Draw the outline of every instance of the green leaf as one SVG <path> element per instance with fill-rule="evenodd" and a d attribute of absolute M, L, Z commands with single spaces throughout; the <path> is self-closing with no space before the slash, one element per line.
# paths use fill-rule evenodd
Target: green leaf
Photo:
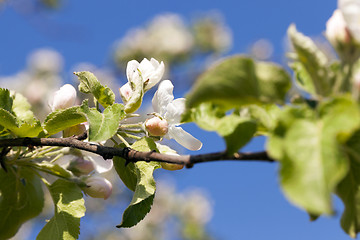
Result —
<path fill-rule="evenodd" d="M 84 201 L 81 189 L 75 183 L 61 179 L 59 179 L 49 186 L 49 190 L 55 205 L 55 214 L 40 232 L 36 239 L 39 240 L 48 240 L 50 235 L 52 239 L 57 240 L 69 240 L 78 239 L 80 232 L 80 218 L 85 215 L 85 210 Z"/>
<path fill-rule="evenodd" d="M 106 108 L 111 105 L 114 104 L 115 100 L 115 95 L 111 89 L 105 86 L 105 87 L 101 85 L 97 78 L 90 72 L 84 71 L 82 72 L 74 72 L 75 75 L 78 76 L 80 82 L 79 87 L 79 91 L 83 92 L 84 93 L 91 93 L 97 100 L 100 104 Z"/>
<path fill-rule="evenodd" d="M 53 164 L 47 161 L 44 161 L 40 163 L 34 163 L 38 168 L 43 170 L 45 172 L 50 172 L 59 176 L 61 176 L 65 178 L 69 178 L 73 176 L 71 172 L 63 168 L 57 164 Z"/>
<path fill-rule="evenodd" d="M 306 90 L 311 90 L 312 87 L 307 78 L 309 75 L 311 78 L 312 84 L 314 87 L 317 94 L 321 96 L 327 96 L 331 93 L 331 89 L 333 84 L 332 79 L 328 75 L 328 60 L 324 53 L 320 50 L 310 38 L 297 31 L 296 27 L 292 24 L 288 29 L 288 34 L 294 48 L 297 56 L 297 60 L 303 67 L 296 66 L 295 70 L 299 69 L 303 71 L 301 74 L 306 84 Z"/>
<path fill-rule="evenodd" d="M 194 86 L 186 98 L 188 108 L 192 108 L 204 102 L 210 102 L 224 106 L 228 109 L 248 104 L 263 102 L 279 103 L 283 103 L 285 95 L 291 84 L 291 79 L 284 69 L 274 64 L 265 62 L 255 63 L 252 59 L 242 56 L 237 55 L 223 60 L 209 69 L 198 78 Z"/>
<path fill-rule="evenodd" d="M 43 192 L 40 178 L 27 168 L 9 169 L 10 171 L 6 172 L 0 167 L 0 235 L 0 239 L 6 239 L 10 238 L 16 234 L 21 225 L 30 219 L 35 217 L 41 213 L 44 203 L 44 194 Z"/>
<path fill-rule="evenodd" d="M 295 80 L 296 84 L 303 90 L 313 95 L 317 93 L 316 92 L 314 84 L 311 77 L 307 71 L 302 63 L 298 62 L 295 62 L 289 65 L 294 70 Z"/>
<path fill-rule="evenodd" d="M 13 103 L 13 99 L 10 96 L 10 91 L 8 89 L 0 88 L 0 108 L 7 110 L 7 111 L 11 111 Z"/>
<path fill-rule="evenodd" d="M 350 160 L 350 166 L 349 171 L 343 180 L 337 185 L 336 193 L 342 200 L 345 208 L 341 218 L 341 225 L 344 231 L 348 234 L 353 238 L 356 238 L 358 233 L 360 232 L 360 204 L 359 206 L 360 198 L 360 130 L 357 130 L 347 142 L 346 141 L 345 148 L 346 152 Z"/>
<path fill-rule="evenodd" d="M 25 122 L 23 123 L 18 124 L 17 118 L 11 113 L 3 109 L 0 109 L 0 125 L 9 130 L 16 135 L 20 137 L 34 137 L 38 136 L 42 129 L 40 122 L 34 119 L 34 124 L 30 124 Z"/>
<path fill-rule="evenodd" d="M 240 110 L 240 116 L 249 118 L 257 122 L 257 134 L 262 135 L 267 135 L 275 128 L 275 124 L 277 117 L 281 112 L 280 108 L 275 104 L 269 104 L 265 105 L 250 105 Z"/>
<path fill-rule="evenodd" d="M 99 142 L 107 140 L 116 134 L 119 126 L 120 121 L 125 117 L 124 108 L 122 104 L 114 104 L 106 108 L 102 114 L 94 108 L 89 108 L 85 103 L 81 107 L 83 114 L 84 112 L 89 123 L 89 141 Z"/>
<path fill-rule="evenodd" d="M 30 124 L 34 124 L 36 121 L 35 117 L 32 111 L 31 110 L 31 106 L 30 104 L 24 96 L 19 93 L 14 93 L 13 96 L 13 103 L 12 110 L 19 120 L 22 121 L 26 122 Z"/>
<path fill-rule="evenodd" d="M 156 187 L 155 181 L 153 177 L 153 173 L 155 169 L 160 168 L 160 164 L 156 162 L 152 162 L 148 163 L 144 162 L 136 162 L 134 166 L 136 173 L 137 178 L 137 182 L 134 195 L 132 201 L 128 207 L 125 211 L 123 215 L 122 223 L 116 227 L 130 227 L 134 226 L 143 219 L 150 210 L 152 205 L 155 193 Z M 138 151 L 146 151 L 157 150 L 155 142 L 149 138 L 144 138 L 132 144 L 132 148 Z"/>
<path fill-rule="evenodd" d="M 137 182 L 137 177 L 135 164 L 131 162 L 132 163 L 128 163 L 125 167 L 126 161 L 126 160 L 122 158 L 118 157 L 114 157 L 113 159 L 113 163 L 116 171 L 120 178 L 122 180 L 126 187 L 128 187 L 131 191 L 135 191 Z"/>
<path fill-rule="evenodd" d="M 332 208 L 331 195 L 334 191 L 336 186 L 346 175 L 349 168 L 348 159 L 341 146 L 352 134 L 359 127 L 360 119 L 360 114 L 356 103 L 352 101 L 350 97 L 340 97 L 327 102 L 318 106 L 318 119 L 295 119 L 288 125 L 283 125 L 283 147 L 277 150 L 283 152 L 279 154 L 281 166 L 280 173 L 282 187 L 285 193 L 293 203 L 305 209 L 310 213 L 315 215 L 326 214 L 332 214 Z"/>
<path fill-rule="evenodd" d="M 227 147 L 227 153 L 232 154 L 236 152 L 242 147 L 250 141 L 254 135 L 256 131 L 256 124 L 254 121 L 247 119 L 234 115 L 224 116 L 218 123 L 217 131 L 224 139 L 226 143 Z"/>
<path fill-rule="evenodd" d="M 84 115 L 80 106 L 75 106 L 70 108 L 57 110 L 53 112 L 50 113 L 46 118 L 44 122 L 44 129 L 47 131 L 48 135 L 52 135 L 57 133 L 68 128 L 87 121 L 86 117 Z M 87 105 L 87 101 L 84 101 L 83 105 Z"/>

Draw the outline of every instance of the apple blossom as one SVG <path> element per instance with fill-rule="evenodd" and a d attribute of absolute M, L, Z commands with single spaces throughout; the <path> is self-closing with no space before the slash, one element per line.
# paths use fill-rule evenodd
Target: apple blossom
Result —
<path fill-rule="evenodd" d="M 143 96 L 145 92 L 158 83 L 161 79 L 164 73 L 165 68 L 163 62 L 159 63 L 156 59 L 152 58 L 149 62 L 149 60 L 145 58 L 139 63 L 138 61 L 134 60 L 128 62 L 126 72 L 128 80 L 127 84 L 120 88 L 120 94 L 125 104 L 125 112 L 130 113 L 135 112 L 141 105 Z"/>
<path fill-rule="evenodd" d="M 168 139 L 173 139 L 186 148 L 193 150 L 198 150 L 202 147 L 202 143 L 197 139 L 177 125 L 180 125 L 181 116 L 185 110 L 185 98 L 179 98 L 174 100 L 173 91 L 173 84 L 168 80 L 163 80 L 160 84 L 152 100 L 152 105 L 154 110 L 161 118 L 166 120 L 168 124 L 168 130 L 164 137 Z"/>
<path fill-rule="evenodd" d="M 70 84 L 66 84 L 60 88 L 61 89 L 55 92 L 53 97 L 49 102 L 50 107 L 52 111 L 58 110 L 59 109 L 63 109 L 71 107 L 75 104 L 76 96 L 76 92 L 75 88 L 71 85 Z"/>
<path fill-rule="evenodd" d="M 93 162 L 82 157 L 77 157 L 76 159 L 72 160 L 67 168 L 69 170 L 73 172 L 76 176 L 87 175 L 96 169 Z"/>
<path fill-rule="evenodd" d="M 341 11 L 342 13 L 347 26 L 352 36 L 353 36 L 356 41 L 360 43 L 360 1 L 358 0 L 339 0 L 338 3 L 338 7 Z"/>
<path fill-rule="evenodd" d="M 326 25 L 326 36 L 327 38 L 334 47 L 338 45 L 339 44 L 349 43 L 350 41 L 351 36 L 344 18 L 342 12 L 338 9 L 333 12 L 333 14 L 327 22 Z"/>
<path fill-rule="evenodd" d="M 94 198 L 103 198 L 106 200 L 111 195 L 112 191 L 112 186 L 111 182 L 104 178 L 99 176 L 92 176 L 85 178 L 84 182 L 86 183 L 87 187 L 83 188 L 84 193 Z"/>

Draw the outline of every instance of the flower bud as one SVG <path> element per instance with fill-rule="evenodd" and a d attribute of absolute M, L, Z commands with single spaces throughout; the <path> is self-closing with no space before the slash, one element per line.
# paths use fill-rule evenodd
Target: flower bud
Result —
<path fill-rule="evenodd" d="M 334 48 L 341 59 L 346 62 L 351 63 L 355 62 L 359 58 L 360 54 L 360 44 L 355 40 L 352 32 L 350 31 L 348 23 L 344 18 L 344 14 L 340 9 L 336 9 L 333 14 L 326 24 L 326 36 L 329 41 Z"/>
<path fill-rule="evenodd" d="M 76 96 L 76 92 L 75 88 L 71 85 L 70 84 L 66 84 L 59 89 L 61 90 L 56 91 L 53 97 L 49 102 L 50 107 L 52 111 L 58 110 L 59 109 L 63 109 L 71 107 L 75 104 Z"/>
<path fill-rule="evenodd" d="M 124 103 L 126 104 L 129 100 L 133 92 L 129 83 L 129 82 L 125 84 L 119 89 L 120 95 Z"/>
<path fill-rule="evenodd" d="M 95 168 L 95 167 L 92 161 L 87 160 L 81 157 L 80 157 L 71 161 L 67 169 L 71 171 L 77 176 L 86 175 L 93 171 Z"/>
<path fill-rule="evenodd" d="M 172 171 L 179 170 L 183 169 L 184 165 L 178 164 L 169 163 L 161 162 L 161 164 L 160 162 L 161 166 L 163 169 Z"/>
<path fill-rule="evenodd" d="M 98 176 L 91 176 L 85 180 L 85 182 L 88 187 L 83 188 L 83 191 L 90 196 L 94 198 L 104 198 L 105 200 L 111 195 L 112 191 L 112 184 L 106 179 L 102 177 Z"/>
<path fill-rule="evenodd" d="M 158 117 L 152 117 L 154 118 L 147 119 L 145 123 L 146 130 L 148 131 L 150 135 L 155 136 L 164 136 L 168 131 L 168 123 L 165 119 L 161 119 Z"/>
<path fill-rule="evenodd" d="M 326 24 L 326 37 L 335 48 L 338 44 L 345 44 L 350 42 L 350 40 L 351 36 L 344 18 L 342 12 L 338 9 L 337 8 Z"/>

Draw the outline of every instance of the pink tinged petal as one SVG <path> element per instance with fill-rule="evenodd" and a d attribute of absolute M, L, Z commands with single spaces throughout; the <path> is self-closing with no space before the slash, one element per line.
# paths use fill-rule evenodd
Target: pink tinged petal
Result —
<path fill-rule="evenodd" d="M 166 112 L 164 116 L 164 117 L 168 122 L 170 124 L 179 124 L 181 120 L 181 117 L 185 110 L 185 98 L 179 98 L 174 100 L 167 105 Z"/>
<path fill-rule="evenodd" d="M 125 84 L 119 89 L 120 95 L 124 103 L 126 104 L 130 98 L 133 92 L 133 90 L 132 90 L 130 85 L 128 81 L 126 84 Z"/>
<path fill-rule="evenodd" d="M 71 85 L 70 84 L 66 84 L 59 89 L 61 90 L 56 91 L 53 97 L 49 102 L 52 112 L 53 111 L 60 109 L 63 109 L 71 107 L 75 104 L 76 98 L 76 92 L 75 88 Z"/>
<path fill-rule="evenodd" d="M 176 141 L 181 145 L 186 148 L 193 151 L 201 149 L 202 145 L 202 143 L 197 139 L 187 132 L 180 127 L 170 126 L 168 132 L 168 134 L 164 137 L 167 137 Z"/>
<path fill-rule="evenodd" d="M 153 99 L 152 100 L 152 104 L 154 111 L 158 113 L 162 116 L 164 116 L 168 104 L 173 101 L 174 98 L 173 93 L 173 89 L 174 87 L 170 80 L 163 80 L 159 85 L 158 89 L 154 95 Z"/>

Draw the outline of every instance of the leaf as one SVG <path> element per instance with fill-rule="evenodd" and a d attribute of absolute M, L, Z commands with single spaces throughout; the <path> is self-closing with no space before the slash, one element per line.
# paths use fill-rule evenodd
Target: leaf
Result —
<path fill-rule="evenodd" d="M 89 141 L 99 142 L 107 140 L 115 135 L 118 129 L 120 121 L 125 117 L 124 108 L 122 104 L 117 104 L 117 103 L 106 108 L 103 113 L 98 112 L 95 108 L 90 108 L 85 104 L 81 105 L 82 112 L 85 113 L 87 119 L 89 123 Z"/>
<path fill-rule="evenodd" d="M 36 239 L 39 240 L 48 240 L 50 235 L 52 240 L 69 240 L 78 239 L 80 232 L 80 218 L 85 215 L 85 208 L 83 196 L 80 188 L 75 183 L 61 179 L 59 179 L 49 186 L 49 190 L 55 205 L 55 214 L 40 232 Z"/>
<path fill-rule="evenodd" d="M 0 88 L 0 108 L 5 109 L 3 110 L 11 111 L 13 103 L 13 99 L 10 96 L 10 91 L 8 89 Z"/>
<path fill-rule="evenodd" d="M 242 147 L 250 141 L 254 135 L 256 131 L 256 125 L 254 121 L 247 119 L 234 115 L 230 115 L 224 117 L 219 121 L 218 126 L 216 131 L 223 137 L 226 143 L 227 149 L 228 154 L 232 154 L 238 151 Z"/>
<path fill-rule="evenodd" d="M 47 131 L 48 135 L 52 135 L 57 133 L 68 128 L 87 121 L 86 117 L 84 115 L 80 106 L 75 106 L 70 108 L 64 109 L 60 109 L 50 113 L 46 118 L 44 122 L 44 129 Z M 84 101 L 83 105 L 88 103 L 86 102 L 88 101 Z"/>
<path fill-rule="evenodd" d="M 337 185 L 346 175 L 349 168 L 348 160 L 341 146 L 359 126 L 360 120 L 360 114 L 356 103 L 352 101 L 350 97 L 340 97 L 324 103 L 318 107 L 319 116 L 318 119 L 295 119 L 288 125 L 284 126 L 282 148 L 277 150 L 283 152 L 279 155 L 281 165 L 280 174 L 282 187 L 285 193 L 293 203 L 305 209 L 311 214 L 315 215 L 326 214 L 332 214 L 332 210 L 331 195 Z"/>
<path fill-rule="evenodd" d="M 344 204 L 345 208 L 341 218 L 341 226 L 346 233 L 350 235 L 350 237 L 355 238 L 360 231 L 360 204 L 359 206 L 360 198 L 360 163 L 351 159 L 350 164 L 350 168 L 348 173 L 345 177 L 339 184 L 336 190 L 337 195 L 341 198 Z M 353 149 L 358 153 L 359 155 L 358 150 Z"/>
<path fill-rule="evenodd" d="M 16 135 L 20 137 L 34 137 L 38 136 L 42 129 L 40 122 L 34 119 L 34 124 L 30 124 L 25 122 L 18 125 L 18 122 L 15 116 L 11 113 L 3 109 L 0 109 L 0 125 L 14 133 Z"/>
<path fill-rule="evenodd" d="M 301 80 L 307 81 L 306 86 L 307 90 L 311 90 L 311 86 L 308 82 L 307 76 L 310 76 L 314 87 L 317 94 L 321 96 L 328 96 L 331 92 L 331 90 L 333 83 L 328 75 L 328 60 L 324 53 L 320 50 L 310 38 L 297 31 L 296 27 L 292 24 L 288 29 L 288 35 L 297 55 L 297 61 L 302 64 L 302 69 L 298 66 L 293 70 L 300 69 L 303 71 L 306 70 L 307 74 L 305 72 L 301 73 L 304 78 Z"/>
<path fill-rule="evenodd" d="M 204 102 L 210 102 L 221 105 L 228 109 L 254 103 L 266 102 L 277 103 L 283 103 L 285 95 L 291 84 L 291 79 L 284 69 L 274 64 L 262 62 L 256 64 L 252 59 L 239 55 L 225 59 L 213 66 L 200 76 L 197 80 L 194 86 L 190 92 L 186 97 L 187 101 L 187 107 L 192 108 Z"/>
<path fill-rule="evenodd" d="M 31 110 L 31 106 L 30 104 L 24 96 L 19 93 L 14 93 L 13 96 L 13 103 L 12 110 L 19 120 L 22 121 L 26 122 L 30 124 L 34 124 L 36 121 L 35 117 L 32 111 Z"/>
<path fill-rule="evenodd" d="M 265 105 L 250 105 L 240 110 L 240 116 L 249 118 L 257 122 L 257 134 L 262 135 L 268 135 L 275 127 L 275 122 L 277 117 L 281 112 L 280 108 L 275 104 L 269 104 Z"/>
<path fill-rule="evenodd" d="M 10 238 L 16 234 L 21 225 L 30 219 L 35 217 L 40 214 L 44 205 L 44 194 L 43 192 L 40 178 L 27 168 L 8 169 L 12 171 L 5 172 L 1 167 L 0 170 L 0 235 L 0 239 L 6 239 Z M 15 171 L 17 171 L 18 176 L 14 175 Z"/>
<path fill-rule="evenodd" d="M 342 200 L 345 208 L 341 218 L 341 226 L 346 233 L 350 235 L 350 237 L 355 238 L 360 231 L 360 204 L 359 206 L 360 198 L 360 134 L 360 130 L 357 130 L 352 136 L 346 143 L 345 148 L 348 156 L 350 160 L 350 166 L 349 171 L 343 180 L 337 185 L 336 193 Z"/>
<path fill-rule="evenodd" d="M 122 180 L 126 187 L 128 187 L 131 191 L 135 191 L 136 187 L 137 181 L 136 167 L 135 167 L 134 163 L 131 162 L 126 165 L 126 160 L 122 158 L 118 157 L 114 157 L 113 159 L 113 163 L 116 171 L 120 178 Z"/>
<path fill-rule="evenodd" d="M 295 80 L 296 84 L 303 90 L 313 95 L 314 94 L 316 94 L 315 86 L 314 85 L 311 77 L 301 62 L 295 62 L 290 65 L 290 67 L 294 70 Z"/>
<path fill-rule="evenodd" d="M 126 227 L 126 228 L 134 226 L 143 219 L 150 210 L 152 205 L 155 193 L 156 185 L 155 181 L 153 177 L 153 173 L 155 169 L 160 168 L 160 164 L 156 162 L 136 162 L 134 165 L 137 177 L 137 182 L 134 195 L 132 200 L 130 204 L 123 214 L 123 218 L 121 224 L 116 227 L 120 227 L 118 228 Z M 157 150 L 155 142 L 149 138 L 144 138 L 132 144 L 132 148 L 138 151 L 146 151 Z"/>
<path fill-rule="evenodd" d="M 100 104 L 106 108 L 111 105 L 114 104 L 115 100 L 115 95 L 111 89 L 107 87 L 102 86 L 98 80 L 95 76 L 95 75 L 90 72 L 86 71 L 82 71 L 84 72 L 74 72 L 75 75 L 78 76 L 80 82 L 79 87 L 79 91 L 83 92 L 84 93 L 91 93 L 97 100 Z"/>
<path fill-rule="evenodd" d="M 72 177 L 72 173 L 69 171 L 63 168 L 57 164 L 53 164 L 47 161 L 44 161 L 40 163 L 33 163 L 40 169 L 41 169 L 46 172 L 51 172 L 59 176 L 61 176 L 65 178 L 69 178 Z"/>

